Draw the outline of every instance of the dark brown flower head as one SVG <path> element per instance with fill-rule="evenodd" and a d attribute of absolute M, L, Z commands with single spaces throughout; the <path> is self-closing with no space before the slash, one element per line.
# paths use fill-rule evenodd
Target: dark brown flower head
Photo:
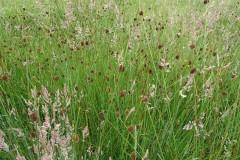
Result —
<path fill-rule="evenodd" d="M 133 126 L 128 126 L 127 128 L 128 132 L 133 132 L 135 129 L 135 127 Z"/>
<path fill-rule="evenodd" d="M 35 138 L 37 134 L 35 133 L 37 132 L 31 132 L 30 134 L 30 138 Z"/>
<path fill-rule="evenodd" d="M 153 72 L 152 69 L 149 69 L 148 72 L 150 74 L 154 73 Z"/>
<path fill-rule="evenodd" d="M 160 49 L 164 46 L 161 44 L 160 44 L 158 45 L 158 49 Z"/>
<path fill-rule="evenodd" d="M 177 54 L 176 59 L 179 60 L 180 58 L 179 54 L 178 56 Z"/>
<path fill-rule="evenodd" d="M 139 14 L 141 16 L 143 16 L 143 11 L 140 11 Z"/>
<path fill-rule="evenodd" d="M 79 138 L 78 134 L 74 134 L 72 138 L 73 142 L 77 143 L 78 142 L 80 138 Z"/>
<path fill-rule="evenodd" d="M 3 81 L 8 81 L 9 79 L 10 78 L 6 75 L 3 75 L 2 78 Z"/>
<path fill-rule="evenodd" d="M 88 82 L 93 83 L 93 78 L 90 78 L 89 76 L 88 81 Z"/>
<path fill-rule="evenodd" d="M 121 115 L 118 113 L 116 113 L 116 117 L 119 118 L 121 118 Z"/>
<path fill-rule="evenodd" d="M 29 115 L 32 121 L 37 121 L 38 117 L 37 113 L 33 112 Z"/>
<path fill-rule="evenodd" d="M 196 48 L 196 45 L 195 44 L 191 44 L 190 47 L 192 49 Z"/>
<path fill-rule="evenodd" d="M 136 158 L 136 153 L 135 152 L 131 152 L 130 155 L 131 160 L 135 160 Z"/>
<path fill-rule="evenodd" d="M 213 56 L 216 56 L 217 54 L 217 52 L 213 52 Z"/>
<path fill-rule="evenodd" d="M 140 122 L 136 127 L 138 129 L 140 129 L 142 125 Z"/>
<path fill-rule="evenodd" d="M 119 73 L 120 72 L 122 72 L 126 69 L 125 68 L 121 63 L 118 68 Z"/>
<path fill-rule="evenodd" d="M 110 93 L 110 87 L 107 87 L 106 90 L 107 93 Z"/>
<path fill-rule="evenodd" d="M 77 90 L 78 92 L 79 88 L 76 84 L 74 88 L 76 92 Z"/>
<path fill-rule="evenodd" d="M 147 103 L 149 99 L 148 96 L 143 96 L 142 98 L 142 102 L 145 103 Z"/>
<path fill-rule="evenodd" d="M 193 74 L 197 71 L 196 68 L 192 68 L 194 69 L 191 69 L 190 74 Z"/>
<path fill-rule="evenodd" d="M 125 112 L 126 115 L 130 114 L 129 113 L 129 109 L 126 109 Z"/>
<path fill-rule="evenodd" d="M 198 126 L 200 122 L 199 118 L 198 120 L 197 118 L 195 121 L 196 126 Z"/>
<path fill-rule="evenodd" d="M 236 74 L 232 73 L 231 76 L 231 78 L 235 78 L 236 76 Z"/>
<path fill-rule="evenodd" d="M 223 91 L 220 93 L 225 96 L 226 94 L 227 96 L 227 92 Z"/>
<path fill-rule="evenodd" d="M 106 80 L 109 81 L 110 79 L 110 77 L 108 76 L 106 76 Z"/>
<path fill-rule="evenodd" d="M 209 0 L 204 0 L 204 4 L 205 4 L 209 3 Z"/>
<path fill-rule="evenodd" d="M 106 29 L 105 32 L 106 34 L 109 33 L 109 29 Z"/>
<path fill-rule="evenodd" d="M 53 80 L 57 81 L 58 79 L 59 81 L 59 77 L 57 76 L 53 76 Z"/>
<path fill-rule="evenodd" d="M 99 112 L 99 117 L 102 118 L 104 117 L 104 111 L 100 111 L 102 112 Z"/>
<path fill-rule="evenodd" d="M 124 97 L 126 93 L 126 91 L 124 90 L 120 92 L 120 97 Z"/>
<path fill-rule="evenodd" d="M 160 63 L 161 64 L 158 64 L 159 69 L 162 69 L 160 70 L 164 69 L 164 64 Z"/>

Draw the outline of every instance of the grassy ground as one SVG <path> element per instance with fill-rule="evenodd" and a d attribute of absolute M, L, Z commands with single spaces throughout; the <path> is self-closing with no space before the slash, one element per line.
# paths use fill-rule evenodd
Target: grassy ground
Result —
<path fill-rule="evenodd" d="M 240 5 L 237 0 L 211 1 L 176 0 L 172 1 L 160 0 L 108 1 L 100 0 L 95 2 L 71 0 L 62 1 L 6 0 L 1 0 L 0 5 L 0 145 L 0 159 L 134 159 L 188 160 L 199 159 L 240 159 L 240 113 L 240 87 L 239 83 L 240 63 Z"/>

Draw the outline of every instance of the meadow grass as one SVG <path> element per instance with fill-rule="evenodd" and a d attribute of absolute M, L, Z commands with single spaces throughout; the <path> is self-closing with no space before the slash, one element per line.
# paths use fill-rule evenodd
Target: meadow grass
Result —
<path fill-rule="evenodd" d="M 87 1 L 67 0 L 54 1 L 40 0 L 1 0 L 0 5 L 0 152 L 0 159 L 41 159 L 45 160 L 50 159 L 144 159 L 175 160 L 212 159 L 216 160 L 225 159 L 240 159 L 240 113 L 240 86 L 239 82 L 240 62 L 240 3 L 236 0 L 195 1 L 189 0 L 126 0 L 122 1 L 112 0 Z"/>

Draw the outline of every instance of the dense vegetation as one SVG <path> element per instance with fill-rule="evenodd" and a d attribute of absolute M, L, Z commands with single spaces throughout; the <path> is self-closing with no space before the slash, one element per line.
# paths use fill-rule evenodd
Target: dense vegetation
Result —
<path fill-rule="evenodd" d="M 210 159 L 240 159 L 240 80 L 240 3 L 236 0 L 195 1 L 191 0 L 126 0 L 122 1 L 112 0 L 87 1 L 69 0 L 62 1 L 32 0 L 1 0 L 0 5 L 0 152 L 0 159 L 44 159 L 145 159 L 177 160 Z"/>

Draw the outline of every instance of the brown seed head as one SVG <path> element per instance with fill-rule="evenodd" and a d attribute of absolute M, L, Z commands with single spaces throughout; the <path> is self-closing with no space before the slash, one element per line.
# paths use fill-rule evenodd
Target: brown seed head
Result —
<path fill-rule="evenodd" d="M 158 49 L 160 49 L 164 46 L 161 44 L 160 44 L 158 45 Z"/>
<path fill-rule="evenodd" d="M 126 69 L 125 68 L 121 63 L 118 68 L 119 73 L 120 72 L 122 72 Z"/>
<path fill-rule="evenodd" d="M 136 158 L 136 153 L 135 152 L 131 152 L 130 155 L 131 160 L 135 160 Z"/>
<path fill-rule="evenodd" d="M 30 138 L 35 138 L 37 134 L 35 133 L 37 132 L 31 132 L 30 134 Z"/>
<path fill-rule="evenodd" d="M 190 74 L 193 74 L 197 71 L 196 68 L 192 68 L 194 69 L 191 69 Z"/>
<path fill-rule="evenodd" d="M 58 79 L 59 81 L 59 77 L 57 76 L 53 76 L 53 80 L 57 81 Z"/>
<path fill-rule="evenodd" d="M 147 103 L 149 99 L 148 96 L 143 96 L 142 98 L 142 102 L 145 103 Z"/>
<path fill-rule="evenodd" d="M 204 4 L 207 4 L 209 1 L 210 0 L 204 0 Z"/>
<path fill-rule="evenodd" d="M 191 44 L 190 47 L 192 49 L 196 48 L 196 45 L 195 44 Z"/>
<path fill-rule="evenodd" d="M 9 77 L 7 75 L 3 75 L 2 78 L 2 80 L 7 81 L 9 80 Z"/>
<path fill-rule="evenodd" d="M 33 111 L 30 115 L 31 120 L 33 121 L 37 121 L 38 117 L 37 113 L 34 112 Z"/>
<path fill-rule="evenodd" d="M 124 90 L 120 92 L 120 97 L 124 97 L 126 93 L 126 91 Z"/>
<path fill-rule="evenodd" d="M 79 141 L 80 138 L 79 138 L 78 134 L 74 134 L 72 138 L 73 139 L 73 143 L 74 141 L 75 143 Z"/>
<path fill-rule="evenodd" d="M 128 132 L 133 132 L 135 130 L 134 126 L 128 126 L 127 128 Z"/>

